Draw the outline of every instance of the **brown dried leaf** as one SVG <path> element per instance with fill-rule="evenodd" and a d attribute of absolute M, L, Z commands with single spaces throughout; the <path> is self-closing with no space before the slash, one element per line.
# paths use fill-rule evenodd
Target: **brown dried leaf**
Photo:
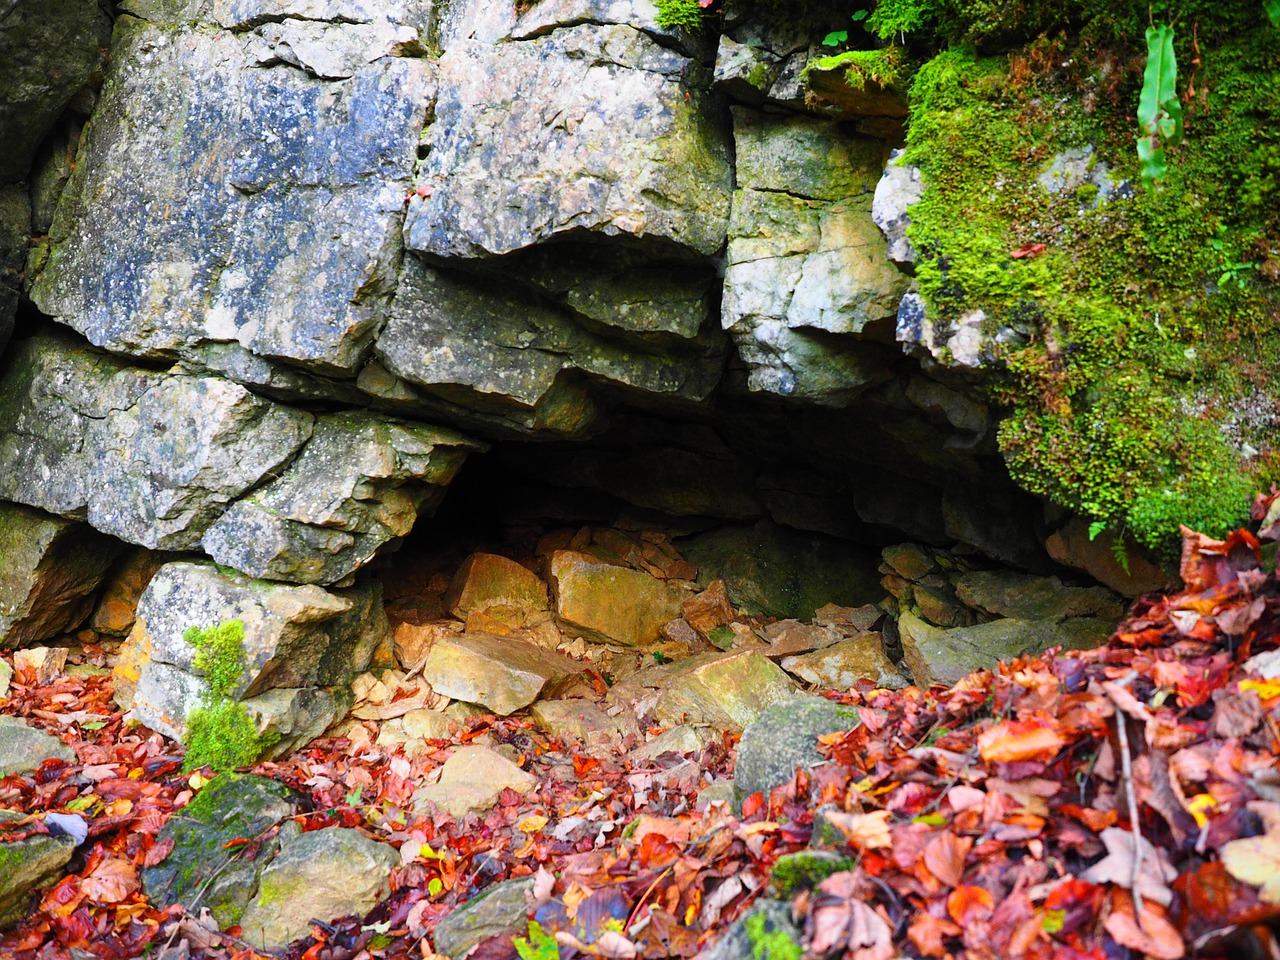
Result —
<path fill-rule="evenodd" d="M 1185 955 L 1185 945 L 1179 932 L 1165 917 L 1163 909 L 1157 904 L 1145 902 L 1141 922 L 1136 915 L 1132 897 L 1125 890 L 1114 890 L 1112 897 L 1112 911 L 1104 923 L 1104 927 L 1117 943 L 1156 960 L 1178 960 Z"/>
<path fill-rule="evenodd" d="M 1108 827 L 1102 831 L 1101 838 L 1108 851 L 1108 855 L 1080 875 L 1080 879 L 1096 884 L 1111 883 L 1128 890 L 1134 883 L 1133 871 L 1134 865 L 1135 836 L 1142 853 L 1142 860 L 1137 878 L 1137 891 L 1144 899 L 1168 906 L 1172 899 L 1172 892 L 1167 885 L 1177 877 L 1177 870 L 1170 864 L 1163 851 L 1159 850 L 1144 838 L 1120 827 Z"/>
<path fill-rule="evenodd" d="M 965 870 L 967 857 L 975 842 L 970 837 L 960 838 L 950 831 L 945 831 L 934 837 L 925 847 L 923 854 L 923 862 L 930 872 L 948 887 L 955 887 L 960 884 Z"/>
<path fill-rule="evenodd" d="M 136 870 L 128 860 L 114 857 L 108 857 L 101 861 L 81 883 L 81 890 L 89 900 L 102 904 L 117 903 L 125 899 L 138 890 L 140 885 Z"/>

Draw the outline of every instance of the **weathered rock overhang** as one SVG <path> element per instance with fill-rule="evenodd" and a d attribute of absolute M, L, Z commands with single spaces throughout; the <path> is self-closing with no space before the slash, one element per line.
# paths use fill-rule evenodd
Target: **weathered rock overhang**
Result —
<path fill-rule="evenodd" d="M 994 444 L 995 416 L 964 377 L 905 351 L 897 315 L 911 279 L 902 264 L 900 217 L 872 219 L 872 202 L 901 128 L 901 102 L 883 91 L 833 104 L 806 95 L 802 75 L 809 49 L 776 23 L 729 14 L 719 43 L 661 31 L 649 2 L 543 1 L 522 14 L 502 0 L 436 9 L 431 3 L 169 2 L 121 4 L 107 74 L 73 164 L 50 154 L 26 175 L 34 183 L 69 174 L 47 232 L 26 259 L 24 335 L 8 349 L 0 377 L 0 496 L 149 549 L 211 559 L 252 578 L 340 589 L 436 509 L 461 466 L 511 519 L 585 519 L 590 510 L 638 509 L 694 528 L 765 521 L 875 546 L 907 539 L 979 552 L 997 562 L 1038 571 L 1054 565 L 1044 545 L 1053 517 L 1009 481 Z"/>

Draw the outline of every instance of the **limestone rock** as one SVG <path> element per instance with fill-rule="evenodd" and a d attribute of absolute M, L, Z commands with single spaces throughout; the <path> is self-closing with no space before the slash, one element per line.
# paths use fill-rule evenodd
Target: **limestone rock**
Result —
<path fill-rule="evenodd" d="M 663 349 L 643 348 L 594 333 L 575 321 L 570 310 L 540 302 L 536 294 L 519 290 L 505 274 L 501 285 L 447 273 L 408 256 L 387 325 L 377 340 L 377 355 L 387 369 L 460 419 L 474 419 L 517 431 L 576 436 L 591 426 L 598 412 L 589 391 L 572 374 L 578 371 L 596 381 L 675 398 L 700 401 L 709 395 L 718 382 L 723 365 L 720 346 L 696 344 L 680 349 L 664 343 Z"/>
<path fill-rule="evenodd" d="M 1104 642 L 1115 628 L 1114 621 L 1089 617 L 1072 618 L 1064 621 L 1003 619 L 968 627 L 941 630 L 926 623 L 909 612 L 903 612 L 898 623 L 906 664 L 911 671 L 917 686 L 924 688 L 936 684 L 950 686 L 977 669 L 996 669 L 998 662 L 1060 644 L 1068 649 L 1086 649 Z"/>
<path fill-rule="evenodd" d="M 693 727 L 687 724 L 678 724 L 631 751 L 630 757 L 638 763 L 651 761 L 665 753 L 697 753 L 705 746 L 709 739 L 707 735 L 702 735 Z"/>
<path fill-rule="evenodd" d="M 1039 577 L 999 571 L 973 571 L 955 576 L 956 595 L 963 603 L 996 616 L 1026 619 L 1062 620 L 1069 617 L 1094 616 L 1118 621 L 1124 610 L 1121 601 L 1107 589 L 1100 587 L 1076 587 L 1064 585 L 1057 577 Z"/>
<path fill-rule="evenodd" d="M 726 583 L 731 603 L 751 614 L 811 620 L 817 608 L 831 602 L 852 606 L 878 601 L 882 597 L 874 552 L 820 535 L 803 533 L 763 521 L 752 527 L 727 527 L 680 541 L 679 546 L 687 558 L 698 567 L 700 583 L 722 578 Z"/>
<path fill-rule="evenodd" d="M 0 850 L 0 928 L 6 927 L 30 915 L 31 898 L 34 893 L 56 882 L 78 846 L 74 838 L 63 833 L 51 833 L 46 835 L 37 834 L 16 842 L 6 842 Z M 18 811 L 0 810 L 0 823 L 23 819 L 23 814 Z"/>
<path fill-rule="evenodd" d="M 521 933 L 526 931 L 534 878 L 530 876 L 517 878 L 494 884 L 460 906 L 439 922 L 432 935 L 434 950 L 440 955 L 457 958 L 484 940 L 506 933 Z"/>
<path fill-rule="evenodd" d="M 128 635 L 135 621 L 138 603 L 142 593 L 162 564 L 158 558 L 144 548 L 133 548 L 108 574 L 102 592 L 90 621 L 91 628 L 98 633 L 122 637 Z"/>
<path fill-rule="evenodd" d="M 592 701 L 579 699 L 541 701 L 534 703 L 530 709 L 530 716 L 539 727 L 550 735 L 560 737 L 566 736 L 594 744 L 607 743 L 619 735 L 619 725 L 599 706 Z"/>
<path fill-rule="evenodd" d="M 38 146 L 72 98 L 87 81 L 102 59 L 102 49 L 109 45 L 110 15 L 94 0 L 6 0 L 0 34 L 0 61 L 8 65 L 0 85 L 0 130 L 5 130 L 5 149 L 0 160 L 0 184 L 24 179 Z"/>
<path fill-rule="evenodd" d="M 423 507 L 437 502 L 469 452 L 482 446 L 449 431 L 352 412 L 319 417 L 307 444 L 279 478 L 232 505 L 205 533 L 200 544 L 213 559 L 255 577 L 303 583 L 333 584 L 345 579 L 371 559 L 380 548 L 407 535 Z"/>
<path fill-rule="evenodd" d="M 355 829 L 332 827 L 299 834 L 285 840 L 274 858 L 260 872 L 257 891 L 240 917 L 244 938 L 260 950 L 277 951 L 309 932 L 312 918 L 327 922 L 351 915 L 362 916 L 390 894 L 390 871 L 400 863 L 396 851 L 389 845 L 368 838 Z"/>
<path fill-rule="evenodd" d="M 205 628 L 236 619 L 244 623 L 244 639 L 241 646 L 246 665 L 232 695 L 241 700 L 275 689 L 304 687 L 316 683 L 331 647 L 351 648 L 359 646 L 360 623 L 343 618 L 355 605 L 353 600 L 310 585 L 297 586 L 259 581 L 221 571 L 208 564 L 180 562 L 163 565 L 141 596 L 132 646 L 141 653 L 132 713 L 147 726 L 180 740 L 188 712 L 197 702 L 206 685 L 194 670 L 195 649 L 182 638 L 189 626 Z M 352 674 L 363 666 L 350 664 Z"/>
<path fill-rule="evenodd" d="M 310 687 L 304 688 L 273 689 L 241 701 L 259 733 L 274 741 L 262 753 L 262 760 L 285 756 L 305 746 L 321 734 L 344 713 L 350 701 L 341 701 L 325 688 Z"/>
<path fill-rule="evenodd" d="M 494 805 L 504 790 L 508 788 L 522 794 L 529 794 L 537 786 L 537 779 L 497 752 L 483 746 L 467 746 L 459 749 L 445 762 L 437 783 L 424 786 L 415 791 L 413 801 L 416 809 L 421 809 L 429 802 L 453 816 L 458 817 L 486 810 Z"/>
<path fill-rule="evenodd" d="M 856 711 L 823 699 L 806 697 L 770 706 L 743 730 L 734 773 L 734 809 L 740 813 L 744 799 L 757 792 L 768 793 L 772 788 L 788 781 L 798 768 L 809 769 L 827 760 L 817 750 L 817 736 L 854 728 L 860 724 Z"/>
<path fill-rule="evenodd" d="M 394 630 L 394 651 L 396 660 L 406 669 L 413 669 L 422 664 L 431 648 L 440 639 L 452 639 L 461 633 L 462 627 L 455 621 L 436 621 L 422 624 L 416 624 L 404 622 L 397 624 Z"/>
<path fill-rule="evenodd" d="M 274 5 L 223 30 L 217 5 L 148 5 L 146 20 L 123 15 L 116 23 L 108 78 L 50 233 L 48 254 L 30 292 L 42 310 L 115 352 L 151 357 L 183 355 L 198 362 L 204 345 L 232 345 L 261 357 L 281 358 L 325 371 L 353 373 L 361 363 L 385 305 L 399 257 L 399 232 L 421 127 L 434 87 L 426 60 L 399 56 L 403 42 L 416 34 L 395 27 L 426 24 L 422 3 L 367 3 L 353 24 L 350 13 L 321 8 L 304 18 L 281 17 Z"/>
<path fill-rule="evenodd" d="M 881 172 L 880 147 L 873 141 L 844 138 L 828 123 L 801 117 L 769 117 L 736 107 L 734 113 L 737 166 L 721 321 L 749 367 L 748 388 L 827 403 L 842 403 L 880 379 L 885 358 L 875 344 L 843 342 L 822 334 L 860 334 L 870 324 L 894 316 L 908 282 L 887 259 L 884 240 L 871 218 L 871 191 Z"/>
<path fill-rule="evenodd" d="M 200 906 L 208 908 L 223 928 L 238 923 L 257 886 L 257 875 L 276 848 L 272 843 L 252 862 L 236 850 L 228 850 L 225 845 L 238 838 L 255 838 L 295 812 L 295 795 L 280 783 L 264 777 L 227 773 L 219 774 L 176 816 L 170 818 L 157 835 L 160 842 L 172 839 L 176 845 L 165 861 L 142 872 L 143 890 L 155 903 L 180 903 L 193 907 L 198 896 Z"/>
<path fill-rule="evenodd" d="M 33 772 L 46 759 L 58 759 L 70 763 L 77 763 L 76 752 L 56 737 L 28 726 L 20 717 L 0 716 L 0 777 Z"/>
<path fill-rule="evenodd" d="M 566 233 L 582 231 L 668 241 L 702 255 L 715 255 L 724 241 L 730 174 L 727 145 L 711 119 L 696 62 L 652 38 L 653 21 L 574 13 L 546 24 L 559 10 L 538 11 L 540 27 L 495 22 L 480 30 L 475 21 L 495 14 L 479 3 L 459 12 L 445 33 L 435 120 L 428 133 L 429 156 L 417 180 L 430 191 L 411 200 L 406 227 L 408 247 L 444 257 L 478 257 L 507 253 Z"/>
<path fill-rule="evenodd" d="M 784 658 L 780 664 L 783 669 L 824 690 L 848 691 L 859 679 L 870 678 L 877 686 L 892 689 L 901 689 L 910 683 L 885 653 L 883 642 L 879 634 L 870 633 L 863 636 L 842 641 L 812 653 Z"/>
<path fill-rule="evenodd" d="M 797 693 L 796 686 L 781 669 L 759 653 L 748 651 L 743 653 L 709 654 L 687 660 L 661 691 L 653 709 L 654 716 L 662 723 L 675 724 L 686 722 L 711 724 L 717 729 L 738 732 L 756 719 L 770 706 L 791 700 Z"/>
<path fill-rule="evenodd" d="M 26 184 L 0 184 L 0 352 L 6 348 L 12 335 L 17 307 L 23 294 L 24 270 L 28 244 L 32 231 L 32 210 Z"/>
<path fill-rule="evenodd" d="M 662 626 L 681 614 L 681 605 L 686 595 L 682 589 L 637 570 L 599 562 L 587 554 L 567 550 L 554 552 L 550 564 L 550 573 L 554 591 L 556 616 L 567 629 L 579 631 L 589 639 L 631 646 L 640 646 L 658 641 Z"/>
<path fill-rule="evenodd" d="M 39 335 L 18 345 L 0 383 L 0 496 L 65 516 L 86 519 L 98 530 L 148 548 L 187 549 L 197 546 L 203 532 L 231 502 L 283 465 L 310 435 L 312 415 L 268 401 L 227 380 L 179 374 L 167 375 L 129 367 L 114 358 L 64 339 Z M 119 244 L 94 244 L 97 249 L 121 249 Z"/>
<path fill-rule="evenodd" d="M 459 568 L 445 596 L 445 604 L 453 615 L 465 620 L 469 614 L 496 606 L 502 606 L 546 611 L 549 607 L 547 586 L 529 569 L 510 559 L 495 554 L 477 553 L 467 558 Z"/>
<path fill-rule="evenodd" d="M 17 505 L 0 503 L 0 629 L 0 647 L 10 649 L 45 640 L 78 626 L 90 612 L 93 594 L 122 545 L 80 524 Z"/>
<path fill-rule="evenodd" d="M 909 208 L 921 199 L 924 189 L 920 167 L 901 163 L 902 151 L 896 150 L 891 153 L 883 174 L 875 189 L 872 207 L 872 219 L 885 236 L 888 257 L 897 264 L 915 263 L 916 252 L 906 234 L 910 221 Z"/>
<path fill-rule="evenodd" d="M 505 716 L 534 702 L 546 687 L 578 672 L 578 664 L 566 657 L 519 640 L 482 634 L 470 634 L 462 637 L 438 640 L 428 652 L 421 673 L 437 693 L 471 703 L 481 704 L 498 714 Z"/>

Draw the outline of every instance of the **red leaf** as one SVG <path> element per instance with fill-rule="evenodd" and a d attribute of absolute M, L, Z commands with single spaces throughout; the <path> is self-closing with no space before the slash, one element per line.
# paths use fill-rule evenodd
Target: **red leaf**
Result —
<path fill-rule="evenodd" d="M 1010 252 L 1009 256 L 1014 259 L 1029 259 L 1037 257 L 1043 254 L 1047 249 L 1047 245 L 1043 243 L 1030 243 Z"/>

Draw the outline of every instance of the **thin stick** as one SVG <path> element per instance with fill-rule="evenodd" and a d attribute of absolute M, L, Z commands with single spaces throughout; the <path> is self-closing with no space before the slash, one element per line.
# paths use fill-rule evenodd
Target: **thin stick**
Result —
<path fill-rule="evenodd" d="M 1143 899 L 1138 889 L 1138 885 L 1143 859 L 1143 840 L 1140 829 L 1127 730 L 1127 716 L 1114 696 L 1111 696 L 1115 709 L 1121 757 L 1121 765 L 1129 816 L 1133 847 L 1133 852 L 1130 888 L 1133 894 L 1136 918 L 1140 927 L 1143 927 L 1144 909 Z M 1137 673 L 1130 673 L 1116 685 L 1125 688 L 1135 677 Z"/>

